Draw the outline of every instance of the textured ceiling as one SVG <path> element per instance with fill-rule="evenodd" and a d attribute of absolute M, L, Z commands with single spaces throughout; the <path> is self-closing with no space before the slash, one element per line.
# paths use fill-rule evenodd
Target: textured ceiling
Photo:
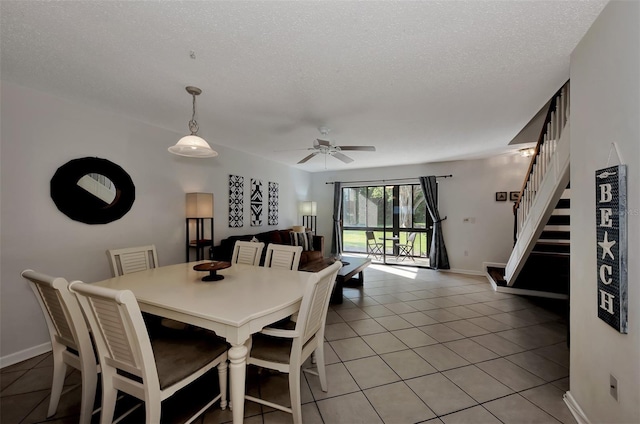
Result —
<path fill-rule="evenodd" d="M 515 149 L 509 143 L 569 77 L 569 55 L 607 1 L 398 1 L 364 2 L 338 1 L 292 2 L 137 2 L 121 1 L 42 2 L 37 1 L 1 1 L 1 79 L 123 114 L 184 134 L 191 114 L 191 99 L 183 87 L 194 84 L 204 91 L 198 99 L 200 134 L 212 144 L 223 145 L 291 165 L 306 155 L 323 124 L 331 128 L 330 138 L 338 145 L 376 145 L 377 152 L 348 152 L 356 160 L 349 165 L 328 157 L 326 169 L 349 169 L 483 157 Z M 324 158 L 317 157 L 298 167 L 312 172 L 325 170 Z"/>

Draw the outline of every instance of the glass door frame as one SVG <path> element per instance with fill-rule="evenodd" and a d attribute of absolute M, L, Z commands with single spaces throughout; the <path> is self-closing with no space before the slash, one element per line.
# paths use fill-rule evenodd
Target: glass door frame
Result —
<path fill-rule="evenodd" d="M 422 202 L 425 202 L 420 185 L 416 183 L 408 184 L 391 184 L 342 187 L 342 228 L 343 252 L 363 253 L 367 251 L 365 238 L 364 252 L 359 250 L 344 250 L 345 232 L 361 232 L 372 231 L 376 233 L 382 233 L 382 239 L 376 236 L 376 241 L 383 243 L 384 247 L 383 263 L 387 264 L 386 258 L 388 250 L 388 242 L 392 238 L 386 239 L 388 233 L 391 233 L 390 237 L 395 237 L 390 255 L 397 255 L 398 249 L 395 244 L 402 241 L 402 234 L 406 234 L 404 238 L 411 232 L 417 232 L 416 244 L 420 251 L 415 257 L 428 257 L 433 228 L 433 223 L 431 217 L 426 208 L 426 202 L 423 206 L 425 223 L 416 227 L 415 217 L 416 207 L 421 205 L 414 204 L 416 199 L 416 189 L 421 194 Z M 382 188 L 382 226 L 369 226 L 369 216 L 370 194 L 374 188 Z M 400 186 L 411 186 L 410 208 L 411 222 L 411 227 L 401 227 L 400 216 L 401 218 L 400 191 Z M 347 210 L 349 205 L 345 200 L 345 190 L 355 191 L 357 197 L 351 202 L 355 202 L 355 208 L 351 207 Z M 363 188 L 366 202 L 362 210 L 359 204 Z M 347 214 L 356 215 L 346 220 Z M 391 226 L 386 225 L 390 218 Z M 357 225 L 345 225 L 348 223 L 354 223 Z M 391 215 L 387 214 L 391 207 Z M 424 241 L 424 249 L 420 248 Z M 425 234 L 424 238 L 420 234 Z"/>

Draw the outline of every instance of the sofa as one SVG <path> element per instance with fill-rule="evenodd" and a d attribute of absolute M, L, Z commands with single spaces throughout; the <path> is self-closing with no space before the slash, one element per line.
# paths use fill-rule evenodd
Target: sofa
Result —
<path fill-rule="evenodd" d="M 244 241 L 250 241 L 255 237 L 259 242 L 263 242 L 266 246 L 263 250 L 260 265 L 264 264 L 264 260 L 266 255 L 266 249 L 269 243 L 291 245 L 291 238 L 290 233 L 293 229 L 287 229 L 283 230 L 274 230 L 256 234 L 233 236 L 221 240 L 220 245 L 214 246 L 211 256 L 211 260 L 230 261 L 233 253 L 235 242 L 239 240 Z M 309 262 L 322 259 L 324 250 L 324 236 L 313 235 L 313 250 L 307 250 L 302 252 L 299 266 L 303 266 Z"/>

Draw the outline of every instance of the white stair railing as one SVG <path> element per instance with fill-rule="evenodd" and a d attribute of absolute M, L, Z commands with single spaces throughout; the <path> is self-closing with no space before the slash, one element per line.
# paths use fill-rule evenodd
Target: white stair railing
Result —
<path fill-rule="evenodd" d="M 515 223 L 515 231 L 516 239 L 519 238 L 537 194 L 539 190 L 545 175 L 549 168 L 551 160 L 558 147 L 558 141 L 561 137 L 569 117 L 569 81 L 556 93 L 551 102 L 547 118 L 537 145 L 518 200 L 514 205 Z"/>
<path fill-rule="evenodd" d="M 505 278 L 508 286 L 512 286 L 515 282 L 527 259 L 569 181 L 569 146 L 568 135 L 563 132 L 569 126 L 569 83 L 567 82 L 556 94 L 551 102 L 549 110 L 521 191 L 519 200 L 514 204 L 515 234 L 516 239 L 513 250 L 505 268 Z"/>

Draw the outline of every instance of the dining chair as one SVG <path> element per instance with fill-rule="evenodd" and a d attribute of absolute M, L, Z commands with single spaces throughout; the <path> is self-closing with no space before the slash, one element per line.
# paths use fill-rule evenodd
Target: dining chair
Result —
<path fill-rule="evenodd" d="M 134 272 L 137 272 L 149 269 L 157 268 L 159 264 L 155 245 L 150 245 L 107 250 L 110 262 L 111 269 L 114 277 L 120 276 Z M 177 329 L 186 329 L 188 325 L 168 318 L 161 318 L 146 313 L 142 313 L 147 324 L 154 333 L 162 327 Z"/>
<path fill-rule="evenodd" d="M 413 257 L 414 242 L 417 234 L 418 233 L 412 232 L 408 235 L 406 244 L 395 243 L 398 250 L 398 254 L 395 259 L 399 259 L 402 261 L 408 257 L 415 261 Z"/>
<path fill-rule="evenodd" d="M 228 345 L 209 331 L 182 331 L 164 332 L 150 340 L 136 297 L 130 290 L 116 290 L 75 281 L 69 285 L 70 291 L 75 294 L 93 332 L 98 355 L 102 370 L 102 403 L 101 424 L 112 423 L 115 408 L 117 392 L 122 391 L 145 402 L 146 423 L 161 423 L 161 402 L 168 398 L 215 367 L 218 371 L 220 393 L 192 416 L 190 422 L 219 400 L 221 408 L 225 410 L 227 403 L 227 355 Z"/>
<path fill-rule="evenodd" d="M 245 399 L 293 414 L 293 422 L 297 424 L 302 423 L 300 385 L 302 365 L 306 359 L 314 352 L 317 371 L 305 368 L 303 371 L 319 376 L 322 391 L 327 391 L 327 384 L 324 353 L 324 332 L 327 313 L 330 298 L 336 279 L 337 274 L 342 265 L 341 261 L 335 263 L 319 272 L 312 275 L 305 289 L 298 315 L 297 322 L 290 322 L 283 325 L 279 328 L 267 327 L 247 341 L 247 345 L 249 352 L 247 363 L 289 374 L 289 384 L 291 408 L 276 404 L 253 396 L 245 395 Z"/>
<path fill-rule="evenodd" d="M 267 247 L 266 255 L 264 265 L 265 267 L 286 269 L 293 270 L 298 270 L 300 260 L 303 249 L 303 246 L 292 246 L 270 243 Z"/>
<path fill-rule="evenodd" d="M 233 252 L 231 262 L 233 264 L 246 264 L 256 266 L 260 265 L 261 255 L 264 248 L 264 242 L 236 241 Z"/>
<path fill-rule="evenodd" d="M 135 272 L 159 267 L 155 245 L 142 246 L 107 250 L 113 275 L 115 277 Z"/>
<path fill-rule="evenodd" d="M 384 245 L 376 240 L 375 235 L 373 231 L 366 231 L 367 247 L 367 257 L 373 254 L 375 259 L 379 259 L 382 258 L 383 252 L 382 250 Z"/>
<path fill-rule="evenodd" d="M 79 423 L 89 423 L 91 419 L 100 368 L 97 363 L 94 349 L 86 322 L 77 300 L 69 290 L 67 280 L 50 276 L 29 269 L 20 273 L 28 282 L 35 295 L 42 310 L 48 329 L 52 346 L 53 368 L 53 378 L 50 399 L 47 414 L 47 418 L 55 415 L 63 389 L 67 368 L 70 366 L 80 371 L 82 391 Z"/>

